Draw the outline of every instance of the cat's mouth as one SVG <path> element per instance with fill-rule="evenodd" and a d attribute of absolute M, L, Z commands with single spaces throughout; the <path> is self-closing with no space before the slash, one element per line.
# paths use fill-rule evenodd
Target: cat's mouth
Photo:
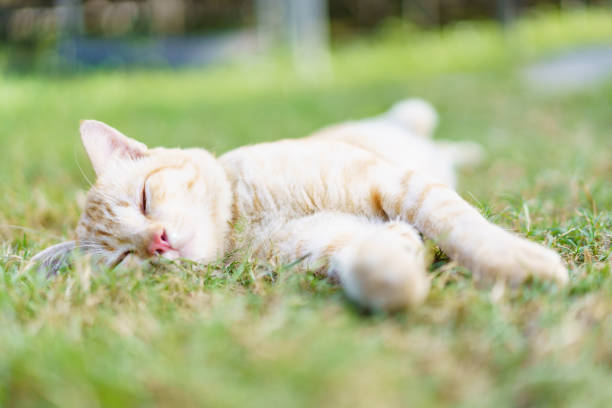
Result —
<path fill-rule="evenodd" d="M 142 257 L 151 259 L 158 258 L 163 258 L 171 260 L 175 260 L 181 258 L 181 250 L 176 246 L 170 243 L 168 235 L 164 228 L 157 233 L 154 234 L 149 245 L 146 248 L 145 254 L 149 256 Z M 123 263 L 129 256 L 137 253 L 135 249 L 130 249 L 123 252 L 108 264 L 113 268 Z"/>
<path fill-rule="evenodd" d="M 167 259 L 173 260 L 177 259 L 181 257 L 181 251 L 177 245 L 170 242 L 168 235 L 165 229 L 161 233 L 155 236 L 153 240 L 149 246 L 148 251 L 151 257 L 159 257 Z"/>
<path fill-rule="evenodd" d="M 175 260 L 181 258 L 181 254 L 179 250 L 177 249 L 172 249 L 170 250 L 169 250 L 160 255 L 163 259 L 164 258 L 171 260 Z"/>
<path fill-rule="evenodd" d="M 116 267 L 120 264 L 130 255 L 134 253 L 134 251 L 133 250 L 129 250 L 120 254 L 114 261 L 110 262 L 110 267 L 111 269 Z"/>

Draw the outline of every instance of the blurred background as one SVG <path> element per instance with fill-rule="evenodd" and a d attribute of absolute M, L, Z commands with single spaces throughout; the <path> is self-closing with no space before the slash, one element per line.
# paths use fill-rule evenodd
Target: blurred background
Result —
<path fill-rule="evenodd" d="M 167 65 L 172 66 L 199 65 L 283 49 L 290 51 L 297 65 L 313 63 L 328 64 L 329 44 L 337 44 L 355 37 L 370 34 L 391 21 L 403 21 L 422 28 L 437 29 L 463 21 L 495 21 L 505 26 L 512 24 L 513 20 L 534 10 L 559 10 L 612 5 L 609 0 L 300 0 L 0 0 L 0 41 L 8 48 L 7 67 L 16 70 L 26 70 L 36 67 L 72 69 L 85 66 L 150 65 Z"/>

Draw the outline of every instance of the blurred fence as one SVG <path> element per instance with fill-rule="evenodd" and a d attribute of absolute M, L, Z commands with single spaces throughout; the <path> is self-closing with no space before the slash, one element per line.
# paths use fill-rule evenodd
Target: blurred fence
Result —
<path fill-rule="evenodd" d="M 240 54 L 256 48 L 288 46 L 301 67 L 309 61 L 325 61 L 329 37 L 341 37 L 369 30 L 391 17 L 403 18 L 421 26 L 442 26 L 459 20 L 474 19 L 496 19 L 507 25 L 516 16 L 533 7 L 548 7 L 561 8 L 612 5 L 612 0 L 0 0 L 0 44 L 4 43 L 17 50 L 14 55 L 23 56 L 24 62 L 48 50 L 59 50 L 61 58 L 81 60 L 95 64 L 114 59 L 121 62 L 140 61 L 150 63 L 155 61 L 201 63 L 234 53 Z M 139 45 L 131 46 L 135 39 Z"/>

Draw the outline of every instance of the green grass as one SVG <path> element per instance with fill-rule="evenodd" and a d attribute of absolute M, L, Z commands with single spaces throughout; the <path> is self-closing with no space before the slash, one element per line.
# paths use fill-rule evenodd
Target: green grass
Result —
<path fill-rule="evenodd" d="M 612 284 L 610 273 L 611 214 L 612 82 L 571 94 L 536 94 L 522 82 L 518 70 L 525 62 L 566 47 L 612 40 L 612 14 L 601 12 L 583 12 L 566 15 L 544 15 L 523 21 L 505 35 L 492 26 L 458 26 L 438 35 L 393 27 L 374 39 L 340 47 L 333 55 L 334 74 L 314 82 L 297 79 L 282 63 L 252 62 L 200 71 L 97 72 L 71 77 L 3 75 L 0 81 L 0 334 L 0 406 L 39 407 L 156 406 L 577 406 L 609 406 L 612 396 Z M 492 220 L 558 250 L 571 268 L 571 284 L 562 290 L 536 282 L 498 296 L 474 284 L 469 273 L 439 259 L 432 268 L 433 289 L 425 305 L 406 314 L 365 316 L 348 303 L 339 289 L 327 281 L 295 268 L 270 274 L 246 262 L 223 268 L 173 264 L 141 270 L 101 270 L 82 262 L 51 280 L 23 268 L 34 252 L 71 236 L 79 214 L 77 198 L 86 187 L 91 172 L 77 137 L 78 119 L 99 118 L 150 145 L 204 146 L 218 153 L 245 143 L 300 136 L 329 123 L 380 113 L 396 100 L 412 95 L 422 96 L 438 106 L 442 122 L 437 138 L 478 140 L 489 154 L 483 166 L 462 174 L 460 191 Z"/>

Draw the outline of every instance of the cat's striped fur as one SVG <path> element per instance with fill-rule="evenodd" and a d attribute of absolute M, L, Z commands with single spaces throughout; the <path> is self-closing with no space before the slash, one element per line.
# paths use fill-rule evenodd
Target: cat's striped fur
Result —
<path fill-rule="evenodd" d="M 172 258 L 181 257 L 206 263 L 245 243 L 257 258 L 283 263 L 302 258 L 307 268 L 316 268 L 338 278 L 348 296 L 366 307 L 381 309 L 396 309 L 422 302 L 429 290 L 425 249 L 419 232 L 435 241 L 452 259 L 482 277 L 520 282 L 529 276 L 565 283 L 568 278 L 566 269 L 555 252 L 510 233 L 488 222 L 454 191 L 456 165 L 477 160 L 481 153 L 479 146 L 471 143 L 435 143 L 430 137 L 437 120 L 435 110 L 421 100 L 407 100 L 397 104 L 388 112 L 378 117 L 350 122 L 324 129 L 306 138 L 247 146 L 229 152 L 217 159 L 201 149 L 149 149 L 101 122 L 86 121 L 81 124 L 81 137 L 99 178 L 88 194 L 85 209 L 76 232 L 77 246 L 99 253 L 112 265 L 130 258 L 145 259 L 158 254 Z M 243 228 L 230 228 L 239 221 Z"/>

